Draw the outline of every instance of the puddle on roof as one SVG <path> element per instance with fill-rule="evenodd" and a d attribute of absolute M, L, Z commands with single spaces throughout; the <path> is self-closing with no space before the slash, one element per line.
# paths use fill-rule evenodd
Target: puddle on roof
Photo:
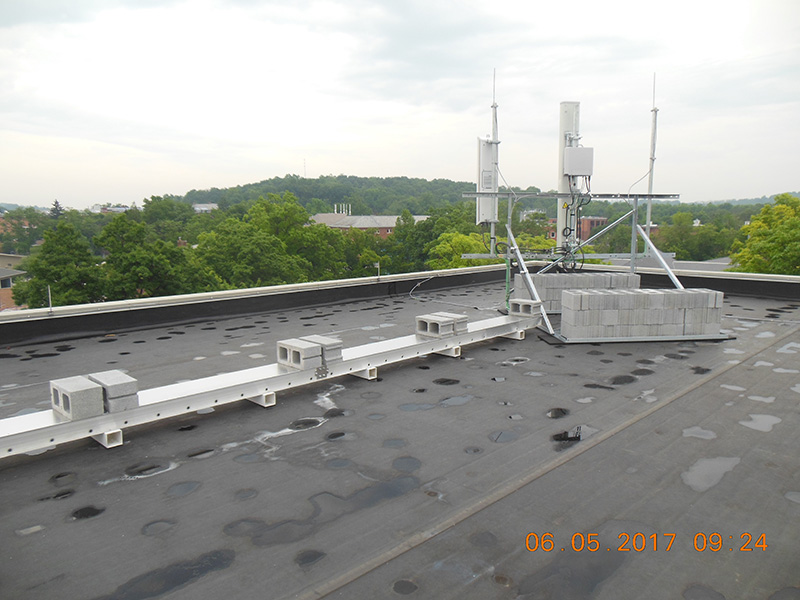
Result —
<path fill-rule="evenodd" d="M 553 408 L 546 412 L 546 417 L 553 419 L 558 419 L 563 417 L 569 415 L 570 411 L 564 408 Z"/>
<path fill-rule="evenodd" d="M 460 406 L 465 404 L 475 397 L 471 395 L 464 395 L 462 396 L 457 396 L 449 397 L 439 401 L 440 406 L 448 407 L 453 406 Z"/>
<path fill-rule="evenodd" d="M 323 559 L 327 555 L 324 552 L 316 550 L 306 550 L 298 553 L 293 561 L 302 568 L 307 568 Z"/>
<path fill-rule="evenodd" d="M 234 497 L 236 500 L 243 501 L 248 500 L 254 498 L 259 494 L 258 490 L 253 488 L 246 488 L 238 490 L 234 493 Z"/>
<path fill-rule="evenodd" d="M 58 487 L 68 485 L 76 481 L 77 477 L 76 473 L 72 472 L 61 472 L 50 477 L 49 482 Z"/>
<path fill-rule="evenodd" d="M 773 426 L 781 422 L 781 418 L 775 416 L 763 414 L 749 414 L 750 421 L 739 421 L 740 424 L 751 429 L 763 432 L 768 432 L 772 431 Z"/>
<path fill-rule="evenodd" d="M 717 436 L 715 432 L 708 430 L 702 428 L 698 426 L 692 426 L 694 427 L 687 428 L 683 430 L 683 437 L 691 437 L 708 440 L 715 439 Z"/>
<path fill-rule="evenodd" d="M 234 537 L 248 537 L 256 547 L 265 547 L 299 541 L 313 535 L 321 526 L 335 521 L 341 517 L 375 506 L 389 500 L 400 497 L 418 488 L 420 484 L 418 478 L 408 475 L 402 475 L 386 481 L 377 482 L 360 489 L 347 496 L 338 496 L 329 492 L 321 492 L 309 497 L 308 501 L 313 509 L 310 516 L 304 519 L 291 519 L 270 523 L 254 518 L 246 518 L 231 522 L 222 529 L 225 534 Z"/>
<path fill-rule="evenodd" d="M 699 375 L 709 373 L 712 369 L 698 366 L 694 366 L 691 371 L 695 374 Z"/>
<path fill-rule="evenodd" d="M 398 406 L 399 409 L 407 412 L 423 410 L 428 410 L 432 409 L 437 406 L 433 404 L 423 403 L 408 403 L 406 404 L 402 404 Z"/>
<path fill-rule="evenodd" d="M 71 514 L 71 518 L 74 520 L 82 520 L 92 518 L 97 516 L 101 514 L 105 511 L 105 508 L 98 508 L 94 506 L 90 505 L 74 510 Z"/>
<path fill-rule="evenodd" d="M 162 535 L 174 528 L 177 523 L 174 521 L 166 519 L 149 522 L 140 529 L 140 534 L 147 536 L 157 536 Z"/>
<path fill-rule="evenodd" d="M 50 496 L 38 498 L 38 501 L 59 500 L 65 499 L 70 497 L 75 494 L 75 490 L 71 489 L 66 489 L 68 490 L 63 490 L 56 493 Z"/>
<path fill-rule="evenodd" d="M 392 591 L 400 595 L 409 595 L 413 593 L 418 590 L 418 586 L 412 581 L 403 579 L 404 580 L 398 580 L 393 583 L 392 587 Z"/>
<path fill-rule="evenodd" d="M 409 456 L 405 456 L 403 457 L 398 457 L 393 461 L 392 466 L 395 470 L 406 473 L 411 473 L 419 469 L 422 463 L 419 459 Z"/>
<path fill-rule="evenodd" d="M 740 463 L 741 459 L 737 457 L 720 457 L 711 459 L 703 458 L 698 460 L 686 471 L 681 473 L 681 478 L 685 484 L 695 491 L 700 492 L 706 491 L 720 482 L 725 474 L 731 470 Z"/>
<path fill-rule="evenodd" d="M 167 489 L 166 495 L 171 498 L 180 498 L 188 495 L 194 492 L 202 486 L 201 482 L 195 481 L 188 481 L 174 484 Z"/>
<path fill-rule="evenodd" d="M 150 571 L 132 578 L 118 587 L 107 598 L 115 600 L 144 600 L 161 596 L 175 590 L 191 584 L 211 572 L 225 569 L 231 566 L 235 557 L 235 551 L 230 549 L 221 549 L 201 555 L 192 560 L 174 563 L 164 567 Z"/>
<path fill-rule="evenodd" d="M 767 397 L 755 395 L 751 395 L 753 396 L 748 396 L 748 399 L 760 402 L 767 403 L 772 403 L 775 401 L 776 397 L 773 396 Z"/>
<path fill-rule="evenodd" d="M 614 388 L 612 387 L 596 383 L 588 383 L 583 385 L 585 388 L 594 389 L 614 390 Z"/>

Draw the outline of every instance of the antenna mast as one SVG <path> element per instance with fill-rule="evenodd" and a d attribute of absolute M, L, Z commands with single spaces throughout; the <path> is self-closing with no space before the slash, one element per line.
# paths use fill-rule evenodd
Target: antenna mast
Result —
<path fill-rule="evenodd" d="M 650 163 L 648 183 L 648 195 L 653 195 L 654 164 L 656 159 L 655 155 L 657 131 L 657 117 L 658 109 L 655 105 L 656 83 L 656 75 L 654 72 L 653 81 L 653 102 L 651 111 L 652 115 L 651 135 L 650 158 Z M 646 231 L 648 238 L 650 235 L 652 204 L 652 199 L 648 198 L 646 217 Z"/>
<path fill-rule="evenodd" d="M 498 154 L 499 139 L 498 133 L 497 110 L 498 106 L 495 99 L 495 89 L 496 73 L 493 73 L 492 133 L 490 138 L 478 139 L 478 173 L 477 192 L 491 193 L 487 196 L 477 196 L 476 209 L 476 224 L 489 224 L 490 230 L 490 254 L 496 254 L 496 225 L 498 221 L 498 200 L 497 193 L 499 189 Z"/>

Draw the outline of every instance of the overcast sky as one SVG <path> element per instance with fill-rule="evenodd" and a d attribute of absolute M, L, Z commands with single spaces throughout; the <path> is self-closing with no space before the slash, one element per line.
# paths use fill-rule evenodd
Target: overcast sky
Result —
<path fill-rule="evenodd" d="M 800 189 L 800 3 L 796 0 L 585 1 L 495 0 L 491 2 L 420 0 L 2 0 L 0 7 L 0 202 L 49 206 L 55 199 L 74 209 L 107 202 L 129 204 L 150 196 L 249 183 L 291 173 L 316 179 L 319 175 L 398 176 L 475 181 L 477 137 L 490 133 L 493 68 L 499 109 L 501 172 L 510 186 L 556 188 L 559 102 L 580 101 L 582 143 L 595 149 L 593 192 L 624 192 L 648 170 L 654 72 L 659 123 L 654 192 L 679 194 L 688 202 L 763 196 Z M 646 177 L 633 191 L 646 192 Z"/>

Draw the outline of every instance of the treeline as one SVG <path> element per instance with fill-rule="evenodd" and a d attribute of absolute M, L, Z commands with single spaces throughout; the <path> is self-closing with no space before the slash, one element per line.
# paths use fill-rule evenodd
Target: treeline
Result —
<path fill-rule="evenodd" d="M 21 266 L 30 279 L 17 281 L 14 290 L 16 302 L 33 307 L 48 306 L 48 285 L 54 305 L 93 302 L 375 275 L 379 267 L 382 274 L 454 267 L 485 262 L 460 259 L 463 253 L 487 253 L 488 235 L 474 223 L 474 201 L 462 199 L 462 193 L 475 188 L 472 184 L 438 180 L 426 189 L 424 180 L 332 177 L 309 181 L 297 178 L 299 187 L 306 186 L 304 201 L 290 191 L 268 192 L 254 199 L 219 201 L 220 208 L 209 213 L 196 214 L 189 200 L 211 201 L 192 192 L 185 197 L 153 197 L 121 214 L 102 214 L 64 209 L 56 201 L 48 214 L 26 207 L 5 212 L 0 237 L 4 252 L 26 254 L 37 240 L 45 240 Z M 766 207 L 707 204 L 655 203 L 652 219 L 661 225 L 652 235 L 661 250 L 675 252 L 679 260 L 704 260 L 731 254 L 746 268 L 796 273 L 800 260 L 778 260 L 768 253 L 769 231 L 780 231 L 784 247 L 800 233 L 795 198 L 785 194 Z M 384 239 L 360 230 L 340 231 L 312 223 L 312 214 L 340 202 L 347 202 L 359 195 L 371 201 L 382 198 L 384 211 L 392 206 L 400 216 L 393 234 Z M 535 252 L 553 246 L 546 236 L 547 218 L 555 214 L 555 201 L 537 197 L 521 199 L 514 207 L 513 226 L 522 247 Z M 596 243 L 596 252 L 629 252 L 631 226 L 621 225 Z M 592 201 L 583 213 L 615 219 L 629 210 L 627 203 Z M 430 218 L 416 224 L 408 207 L 427 205 Z M 339 186 L 339 196 L 318 198 L 323 185 Z M 503 231 L 507 204 L 501 200 L 499 232 Z M 543 210 L 520 222 L 521 211 L 533 208 Z M 752 251 L 750 240 L 757 238 L 763 242 L 758 252 Z M 286 184 L 292 176 L 271 181 L 270 185 Z M 431 192 L 440 185 L 442 197 Z M 757 262 L 756 257 L 766 255 L 773 257 Z M 534 188 L 516 193 L 539 192 Z"/>
<path fill-rule="evenodd" d="M 367 276 L 383 273 L 396 273 L 483 263 L 461 260 L 461 252 L 485 252 L 483 239 L 474 223 L 474 203 L 461 203 L 433 210 L 429 219 L 418 224 L 408 210 L 403 212 L 392 235 L 383 240 L 370 231 L 352 230 L 342 231 L 313 223 L 309 214 L 292 193 L 281 194 L 270 194 L 254 203 L 241 204 L 206 214 L 196 214 L 190 205 L 169 198 L 155 197 L 144 201 L 144 207 L 113 216 L 74 211 L 54 212 L 41 218 L 50 220 L 41 246 L 19 266 L 29 277 L 13 286 L 15 302 L 33 307 L 48 306 L 48 292 L 54 305 L 84 303 Z M 523 242 L 546 244 L 545 239 L 522 235 Z M 97 231 L 102 219 L 106 223 Z"/>

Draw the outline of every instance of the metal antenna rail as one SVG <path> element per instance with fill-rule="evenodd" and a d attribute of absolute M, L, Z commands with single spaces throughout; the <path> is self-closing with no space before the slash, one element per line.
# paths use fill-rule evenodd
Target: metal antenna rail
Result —
<path fill-rule="evenodd" d="M 547 328 L 548 332 L 552 335 L 554 331 L 545 310 L 537 291 L 534 285 L 529 272 L 513 235 L 510 225 L 506 225 L 509 243 L 509 249 L 514 253 L 519 265 L 519 268 L 523 276 L 523 280 L 532 299 L 540 304 L 539 308 L 544 322 Z"/>
<path fill-rule="evenodd" d="M 77 420 L 65 420 L 50 410 L 12 417 L 0 420 L 0 458 L 52 448 L 56 445 L 92 437 L 107 448 L 122 445 L 122 429 L 137 426 L 242 400 L 248 400 L 264 407 L 275 406 L 277 392 L 304 386 L 347 375 L 351 375 L 370 380 L 377 378 L 377 368 L 434 353 L 454 357 L 460 357 L 462 346 L 500 337 L 518 340 L 524 339 L 526 330 L 535 328 L 540 322 L 537 314 L 496 317 L 467 324 L 464 330 L 440 339 L 415 334 L 343 349 L 340 360 L 327 362 L 322 368 L 292 369 L 276 363 L 146 390 L 138 391 L 139 406 L 130 409 Z"/>

